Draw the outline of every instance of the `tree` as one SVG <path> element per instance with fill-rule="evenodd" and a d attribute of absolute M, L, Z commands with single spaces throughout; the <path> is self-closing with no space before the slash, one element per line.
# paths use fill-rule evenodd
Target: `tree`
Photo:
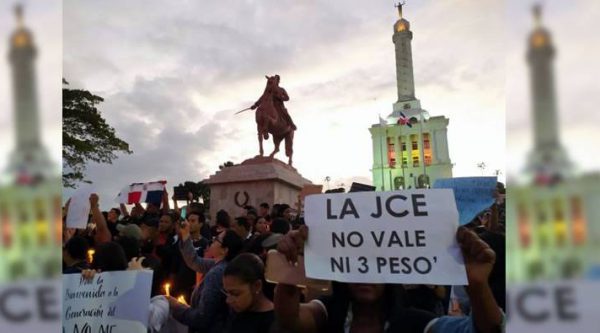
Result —
<path fill-rule="evenodd" d="M 202 198 L 206 210 L 210 210 L 210 187 L 202 181 L 197 183 L 197 188 L 199 197 Z"/>
<path fill-rule="evenodd" d="M 85 171 L 88 161 L 110 164 L 118 157 L 115 153 L 122 152 L 128 154 L 133 153 L 129 148 L 129 144 L 116 136 L 114 128 L 107 124 L 97 107 L 104 99 L 85 90 L 65 88 L 68 82 L 63 79 L 63 169 L 63 186 L 74 188 L 78 182 L 92 183 L 86 179 Z"/>
<path fill-rule="evenodd" d="M 229 161 L 228 161 L 218 167 L 220 168 L 218 169 L 222 170 L 223 168 L 230 167 L 235 165 L 233 162 Z"/>

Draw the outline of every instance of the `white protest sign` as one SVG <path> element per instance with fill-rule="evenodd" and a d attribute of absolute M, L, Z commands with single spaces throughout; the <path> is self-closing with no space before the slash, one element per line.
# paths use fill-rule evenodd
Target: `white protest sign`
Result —
<path fill-rule="evenodd" d="M 534 333 L 597 332 L 600 325 L 600 311 L 597 305 L 600 294 L 600 281 L 567 281 L 551 283 L 547 282 L 541 283 L 535 283 L 507 287 L 507 332 L 513 332 Z"/>
<path fill-rule="evenodd" d="M 107 272 L 96 274 L 93 280 L 89 281 L 83 280 L 80 274 L 63 274 L 63 333 L 146 333 L 147 329 L 152 278 L 152 271 L 136 270 L 130 271 Z"/>
<path fill-rule="evenodd" d="M 60 279 L 46 280 L 37 280 L 15 282 L 0 284 L 0 331 L 14 333 L 47 332 L 60 332 L 61 293 L 61 283 Z"/>
<path fill-rule="evenodd" d="M 312 195 L 306 198 L 305 212 L 305 221 L 309 228 L 308 239 L 304 249 L 306 273 L 310 278 L 360 283 L 396 283 L 452 285 L 467 285 L 467 279 L 462 254 L 456 240 L 456 232 L 458 225 L 458 215 L 452 190 L 446 189 L 430 190 L 432 189 L 388 192 L 365 192 Z"/>
<path fill-rule="evenodd" d="M 92 188 L 89 186 L 84 186 L 80 188 L 71 196 L 67 215 L 66 224 L 67 228 L 75 228 L 84 229 L 87 227 L 88 219 L 90 211 L 90 205 L 89 198 L 92 193 L 94 193 Z"/>

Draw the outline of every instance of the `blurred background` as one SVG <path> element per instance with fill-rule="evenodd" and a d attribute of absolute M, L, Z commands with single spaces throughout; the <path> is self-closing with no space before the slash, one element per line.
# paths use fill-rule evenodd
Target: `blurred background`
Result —
<path fill-rule="evenodd" d="M 600 137 L 598 129 L 600 94 L 597 81 L 600 73 L 599 15 L 600 2 L 593 0 L 551 0 L 541 1 L 505 0 L 506 34 L 506 106 L 507 234 L 508 332 L 561 332 L 576 328 L 589 332 L 599 331 L 600 315 L 596 301 L 600 292 Z M 8 310 L 0 311 L 0 331 L 25 332 L 40 329 L 60 331 L 60 283 L 58 277 L 61 261 L 61 125 L 62 31 L 62 2 L 56 0 L 32 1 L 3 1 L 0 5 L 0 119 L 0 300 L 0 308 Z"/>
<path fill-rule="evenodd" d="M 599 39 L 596 32 L 600 25 L 597 19 L 600 9 L 599 1 L 535 1 L 507 0 L 506 22 L 507 35 L 506 97 L 507 133 L 507 238 L 508 332 L 564 332 L 568 329 L 581 329 L 585 332 L 598 332 L 600 313 L 596 304 L 600 289 L 600 170 L 598 121 L 600 117 L 596 107 L 599 102 L 598 85 L 600 50 Z"/>
<path fill-rule="evenodd" d="M 62 256 L 62 220 L 60 167 L 61 149 L 61 127 L 62 9 L 61 1 L 3 1 L 0 5 L 0 111 L 0 310 L 0 332 L 30 332 L 36 330 L 60 331 L 60 279 Z"/>

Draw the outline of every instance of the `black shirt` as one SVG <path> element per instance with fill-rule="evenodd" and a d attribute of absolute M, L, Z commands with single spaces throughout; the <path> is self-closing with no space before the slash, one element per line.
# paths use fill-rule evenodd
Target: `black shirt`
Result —
<path fill-rule="evenodd" d="M 275 318 L 274 310 L 263 312 L 252 312 L 232 313 L 229 317 L 225 331 L 228 333 L 269 333 Z"/>
<path fill-rule="evenodd" d="M 420 310 L 403 306 L 401 301 L 388 299 L 385 309 L 388 313 L 386 315 L 385 333 L 422 333 L 429 322 L 437 317 L 435 314 Z M 334 288 L 334 293 L 329 296 L 323 296 L 318 299 L 325 306 L 327 313 L 327 321 L 325 325 L 324 332 L 339 333 L 344 333 L 344 328 L 350 305 L 347 295 L 336 297 L 336 293 Z"/>

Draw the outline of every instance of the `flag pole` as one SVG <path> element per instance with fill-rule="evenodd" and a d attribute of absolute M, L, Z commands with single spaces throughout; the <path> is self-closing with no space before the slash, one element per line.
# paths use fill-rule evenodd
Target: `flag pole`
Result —
<path fill-rule="evenodd" d="M 426 167 L 424 151 L 423 129 L 422 126 L 424 119 L 424 118 L 422 111 L 419 115 L 420 121 L 419 120 L 420 134 L 420 148 L 421 160 L 423 164 L 423 173 L 425 177 L 424 176 L 425 180 L 427 178 Z"/>
<path fill-rule="evenodd" d="M 405 186 L 405 173 L 403 161 L 404 151 L 403 153 L 402 144 L 403 140 L 402 133 L 402 125 L 398 127 L 398 136 L 399 140 L 398 141 L 399 147 L 398 151 L 400 152 L 399 161 L 401 166 L 402 174 L 402 190 L 404 190 Z"/>
<path fill-rule="evenodd" d="M 381 190 L 384 191 L 385 189 L 385 180 L 384 171 L 383 152 L 383 141 L 382 143 L 383 136 L 383 132 L 380 138 L 380 151 L 381 171 L 381 176 L 382 186 Z M 385 131 L 384 133 L 387 138 L 387 129 L 384 124 L 383 125 L 381 121 L 382 119 L 380 115 L 378 120 L 380 127 L 383 127 Z"/>

